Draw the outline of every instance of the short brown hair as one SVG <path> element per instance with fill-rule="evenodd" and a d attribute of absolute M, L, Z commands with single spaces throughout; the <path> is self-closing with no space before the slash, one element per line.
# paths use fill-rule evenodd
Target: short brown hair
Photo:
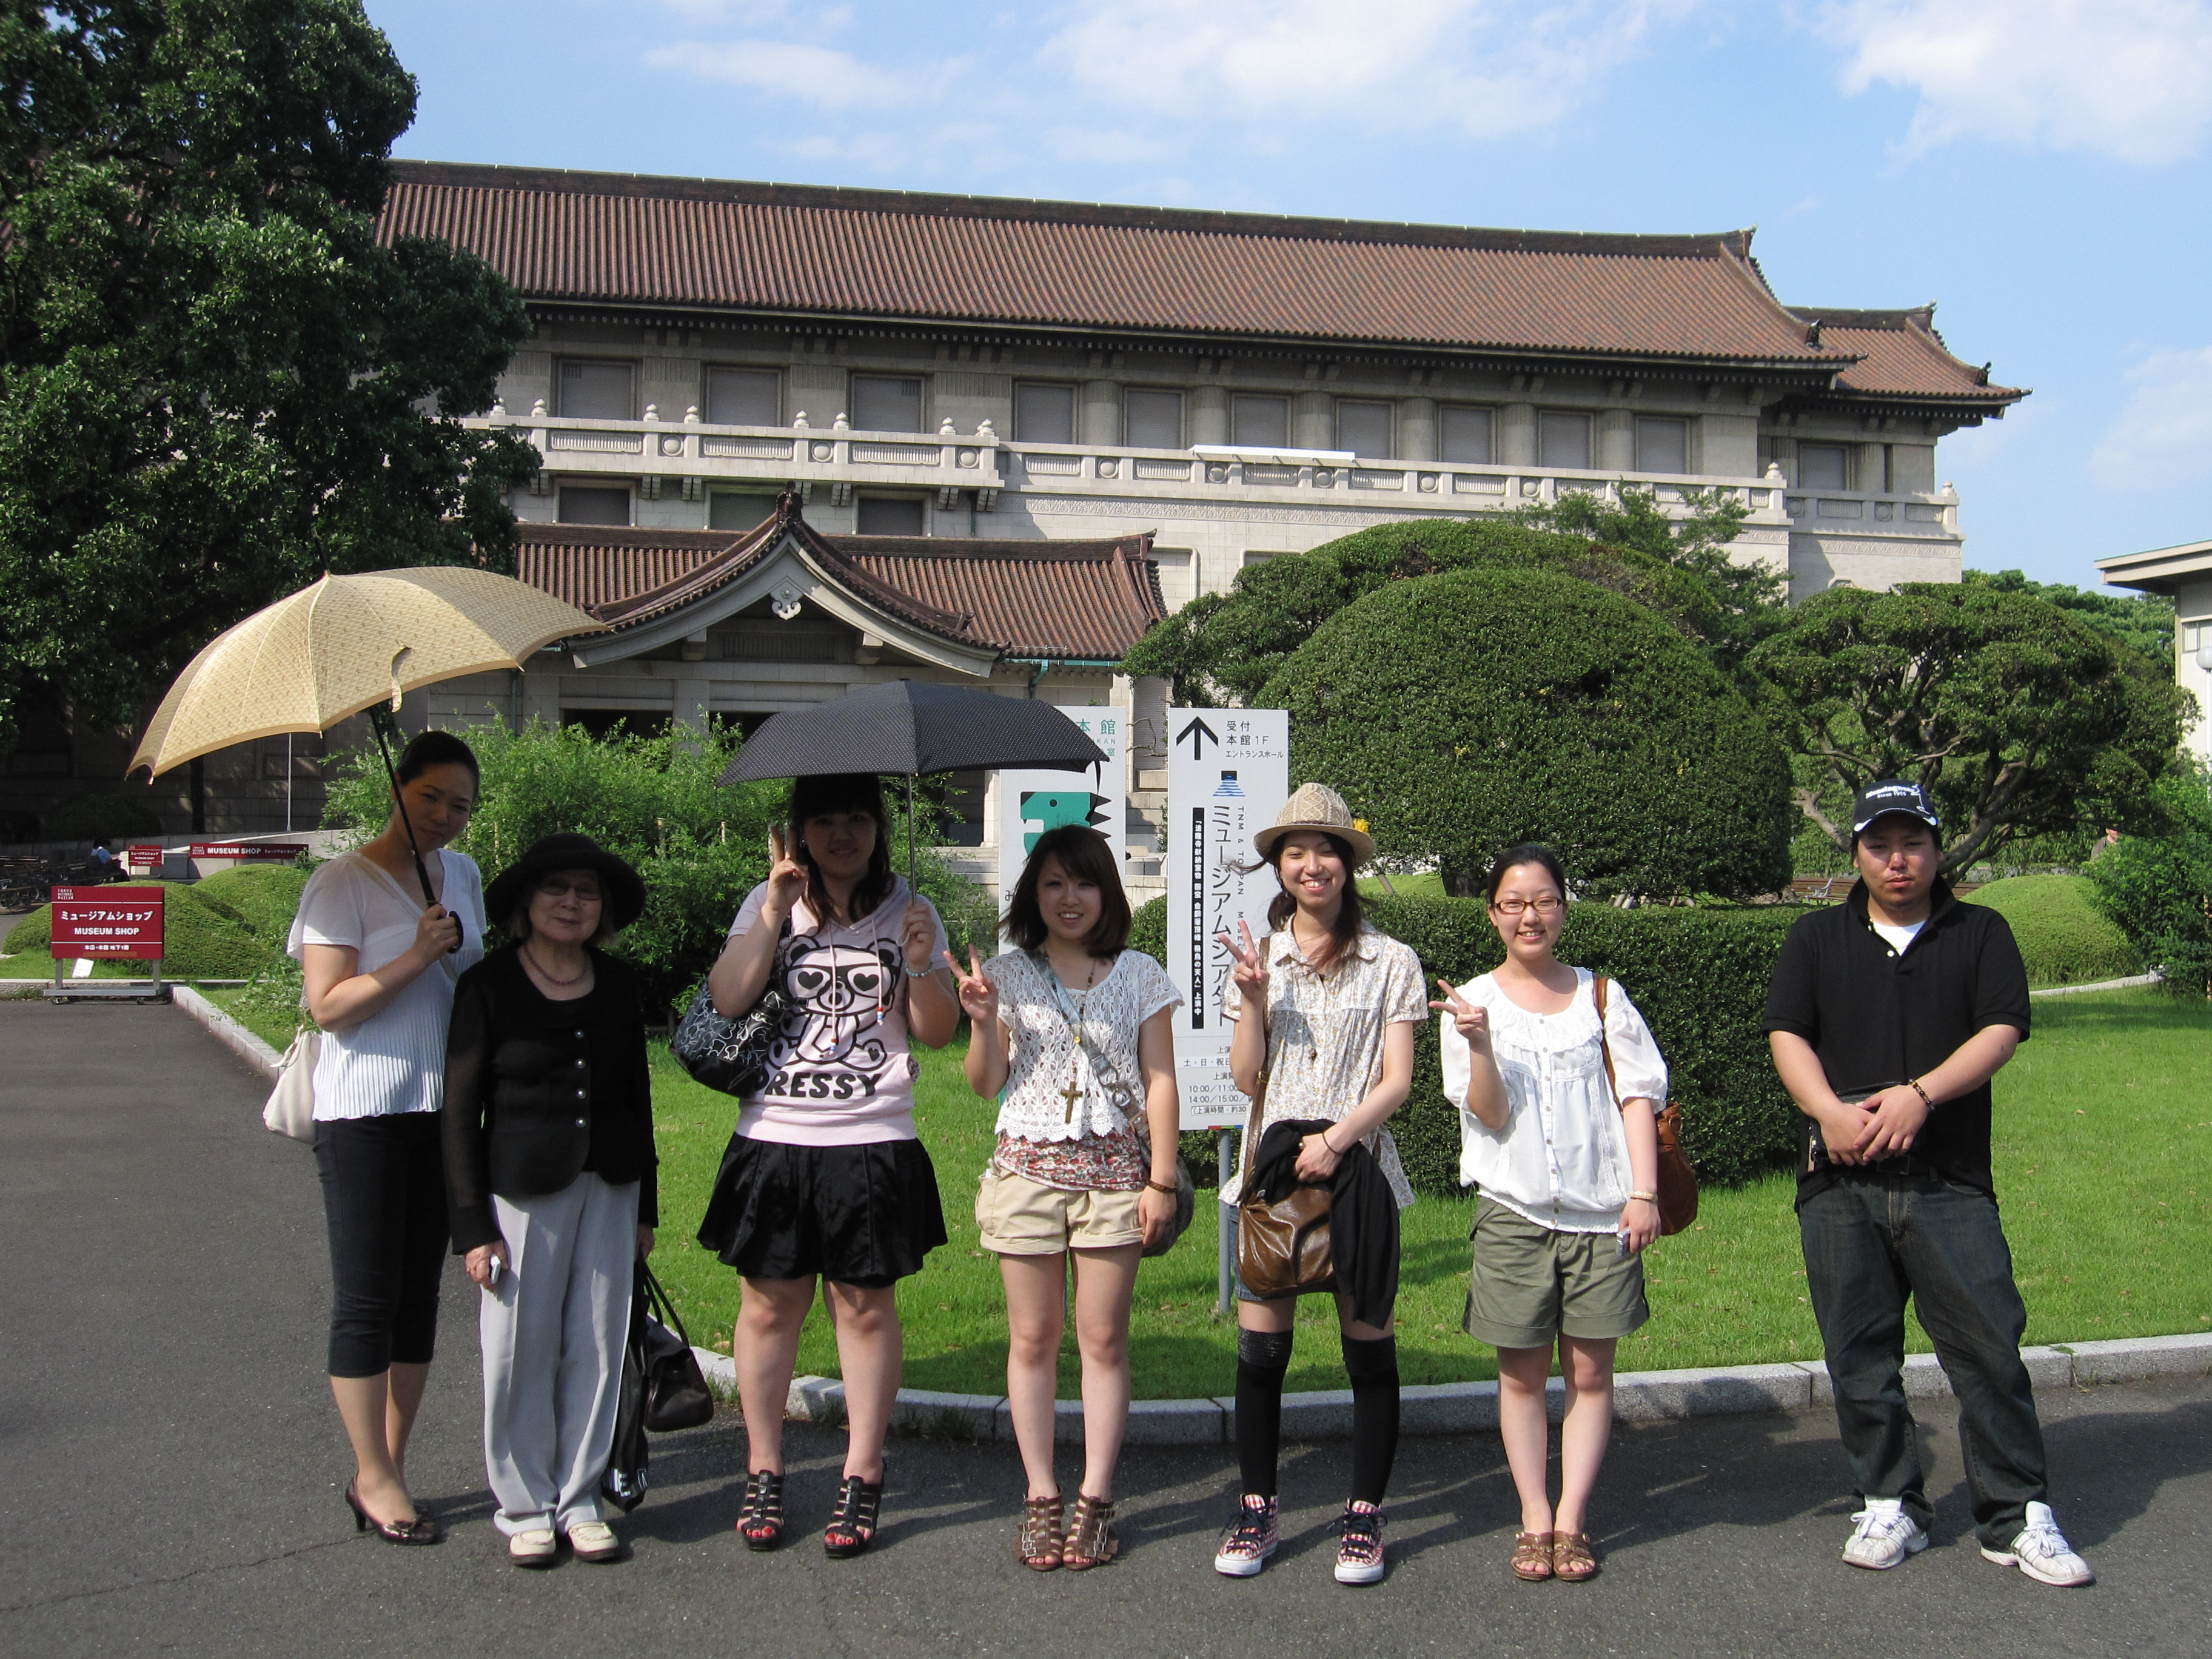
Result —
<path fill-rule="evenodd" d="M 1101 917 L 1084 942 L 1091 955 L 1113 957 L 1127 947 L 1133 917 L 1111 844 L 1099 830 L 1085 825 L 1064 825 L 1042 832 L 1027 859 L 1001 921 L 1001 931 L 1012 944 L 1023 950 L 1040 949 L 1048 936 L 1037 895 L 1042 864 L 1048 856 L 1055 857 L 1070 877 L 1097 885 L 1101 896 Z"/>

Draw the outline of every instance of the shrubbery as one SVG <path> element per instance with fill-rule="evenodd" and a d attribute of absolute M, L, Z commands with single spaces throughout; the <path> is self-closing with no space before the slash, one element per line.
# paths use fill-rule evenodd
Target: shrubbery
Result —
<path fill-rule="evenodd" d="M 137 883 L 166 887 L 162 972 L 166 977 L 250 979 L 267 969 L 282 950 L 291 913 L 286 909 L 280 927 L 266 933 L 250 922 L 233 900 L 240 895 L 238 885 L 221 886 L 234 876 L 293 875 L 295 907 L 300 878 L 294 872 L 235 872 L 198 884 Z M 3 948 L 9 953 L 46 949 L 51 941 L 52 906 L 43 906 L 24 917 L 8 934 Z"/>
<path fill-rule="evenodd" d="M 1540 570 L 1474 569 L 1394 583 L 1363 598 L 1321 626 L 1282 665 L 1255 701 L 1291 711 L 1292 778 L 1330 782 L 1367 823 L 1382 854 L 1438 860 L 1447 891 L 1474 891 L 1485 860 L 1500 846 L 1538 839 L 1556 848 L 1585 893 L 1745 896 L 1777 891 L 1790 881 L 1790 773 L 1784 755 L 1753 710 L 1693 644 L 1641 605 L 1566 575 Z"/>
<path fill-rule="evenodd" d="M 1788 1162 L 1795 1152 L 1796 1114 L 1773 1072 L 1761 1024 L 1769 977 L 1783 938 L 1802 910 L 1788 906 L 1617 908 L 1600 902 L 1572 904 L 1559 951 L 1562 959 L 1618 978 L 1645 1017 L 1670 1067 L 1672 1094 L 1683 1105 L 1685 1143 L 1704 1180 L 1720 1185 L 1738 1182 Z M 1427 984 L 1442 976 L 1459 985 L 1498 965 L 1504 951 L 1479 898 L 1372 900 L 1368 911 L 1376 926 L 1410 945 L 1421 958 Z M 1458 1193 L 1459 1115 L 1443 1096 L 1437 1030 L 1432 1020 L 1418 1036 L 1412 1093 L 1390 1125 L 1416 1188 L 1431 1193 Z M 1154 900 L 1139 910 L 1131 945 L 1156 955 L 1164 953 L 1165 900 Z M 1211 1164 L 1211 1134 L 1185 1137 L 1186 1156 Z"/>
<path fill-rule="evenodd" d="M 2143 972 L 2143 960 L 2123 933 L 2095 907 L 2091 883 L 2087 877 L 2044 874 L 2014 877 L 1996 881 L 1964 896 L 1966 902 L 1987 906 L 2004 915 L 2019 945 L 2032 982 L 2050 985 L 2086 982 Z"/>
<path fill-rule="evenodd" d="M 2157 805 L 2176 827 L 2171 834 L 2157 838 L 2124 837 L 2088 866 L 2088 878 L 2096 904 L 2130 940 L 2144 961 L 2164 971 L 2170 990 L 2195 996 L 2212 996 L 2212 772 L 2200 764 L 2178 764 L 2154 789 Z"/>

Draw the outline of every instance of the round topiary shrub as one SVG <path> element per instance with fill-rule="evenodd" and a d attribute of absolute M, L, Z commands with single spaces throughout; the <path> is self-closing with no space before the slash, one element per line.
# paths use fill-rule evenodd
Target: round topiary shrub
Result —
<path fill-rule="evenodd" d="M 1366 821 L 1382 854 L 1438 860 L 1447 893 L 1474 893 L 1487 858 L 1512 842 L 1540 840 L 1558 851 L 1583 895 L 1770 894 L 1788 884 L 1793 812 L 1788 760 L 1753 710 L 1692 643 L 1643 605 L 1571 577 L 1539 570 L 1476 569 L 1391 584 L 1348 606 L 1316 630 L 1267 683 L 1257 702 L 1291 711 L 1292 779 L 1329 782 Z"/>
<path fill-rule="evenodd" d="M 1964 896 L 1966 902 L 1993 908 L 2006 918 L 2021 952 L 2031 981 L 2045 985 L 2088 982 L 2142 973 L 2142 958 L 2119 928 L 2096 908 L 2088 877 L 2042 874 L 2007 878 L 1985 885 Z"/>

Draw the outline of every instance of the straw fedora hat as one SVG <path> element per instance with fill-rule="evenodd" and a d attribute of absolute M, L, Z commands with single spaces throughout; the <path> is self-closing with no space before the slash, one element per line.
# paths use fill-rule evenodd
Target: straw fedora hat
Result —
<path fill-rule="evenodd" d="M 1258 832 L 1253 840 L 1262 858 L 1272 858 L 1276 843 L 1284 836 L 1297 830 L 1321 830 L 1340 838 L 1352 849 L 1354 866 L 1365 864 L 1374 854 L 1374 841 L 1355 820 L 1342 797 L 1323 783 L 1310 782 L 1299 787 L 1287 800 L 1273 825 Z"/>

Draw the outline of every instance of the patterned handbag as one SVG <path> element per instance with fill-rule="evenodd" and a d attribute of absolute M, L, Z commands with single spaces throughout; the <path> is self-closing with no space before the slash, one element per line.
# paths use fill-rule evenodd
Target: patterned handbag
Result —
<path fill-rule="evenodd" d="M 722 1017 L 714 1006 L 707 984 L 701 983 L 670 1044 L 673 1056 L 696 1081 L 725 1094 L 739 1097 L 760 1086 L 770 1072 L 770 1050 L 787 1007 L 787 999 L 774 982 L 775 969 L 772 962 L 769 983 L 752 1007 L 733 1019 Z M 792 930 L 787 918 L 778 940 L 778 951 Z"/>

